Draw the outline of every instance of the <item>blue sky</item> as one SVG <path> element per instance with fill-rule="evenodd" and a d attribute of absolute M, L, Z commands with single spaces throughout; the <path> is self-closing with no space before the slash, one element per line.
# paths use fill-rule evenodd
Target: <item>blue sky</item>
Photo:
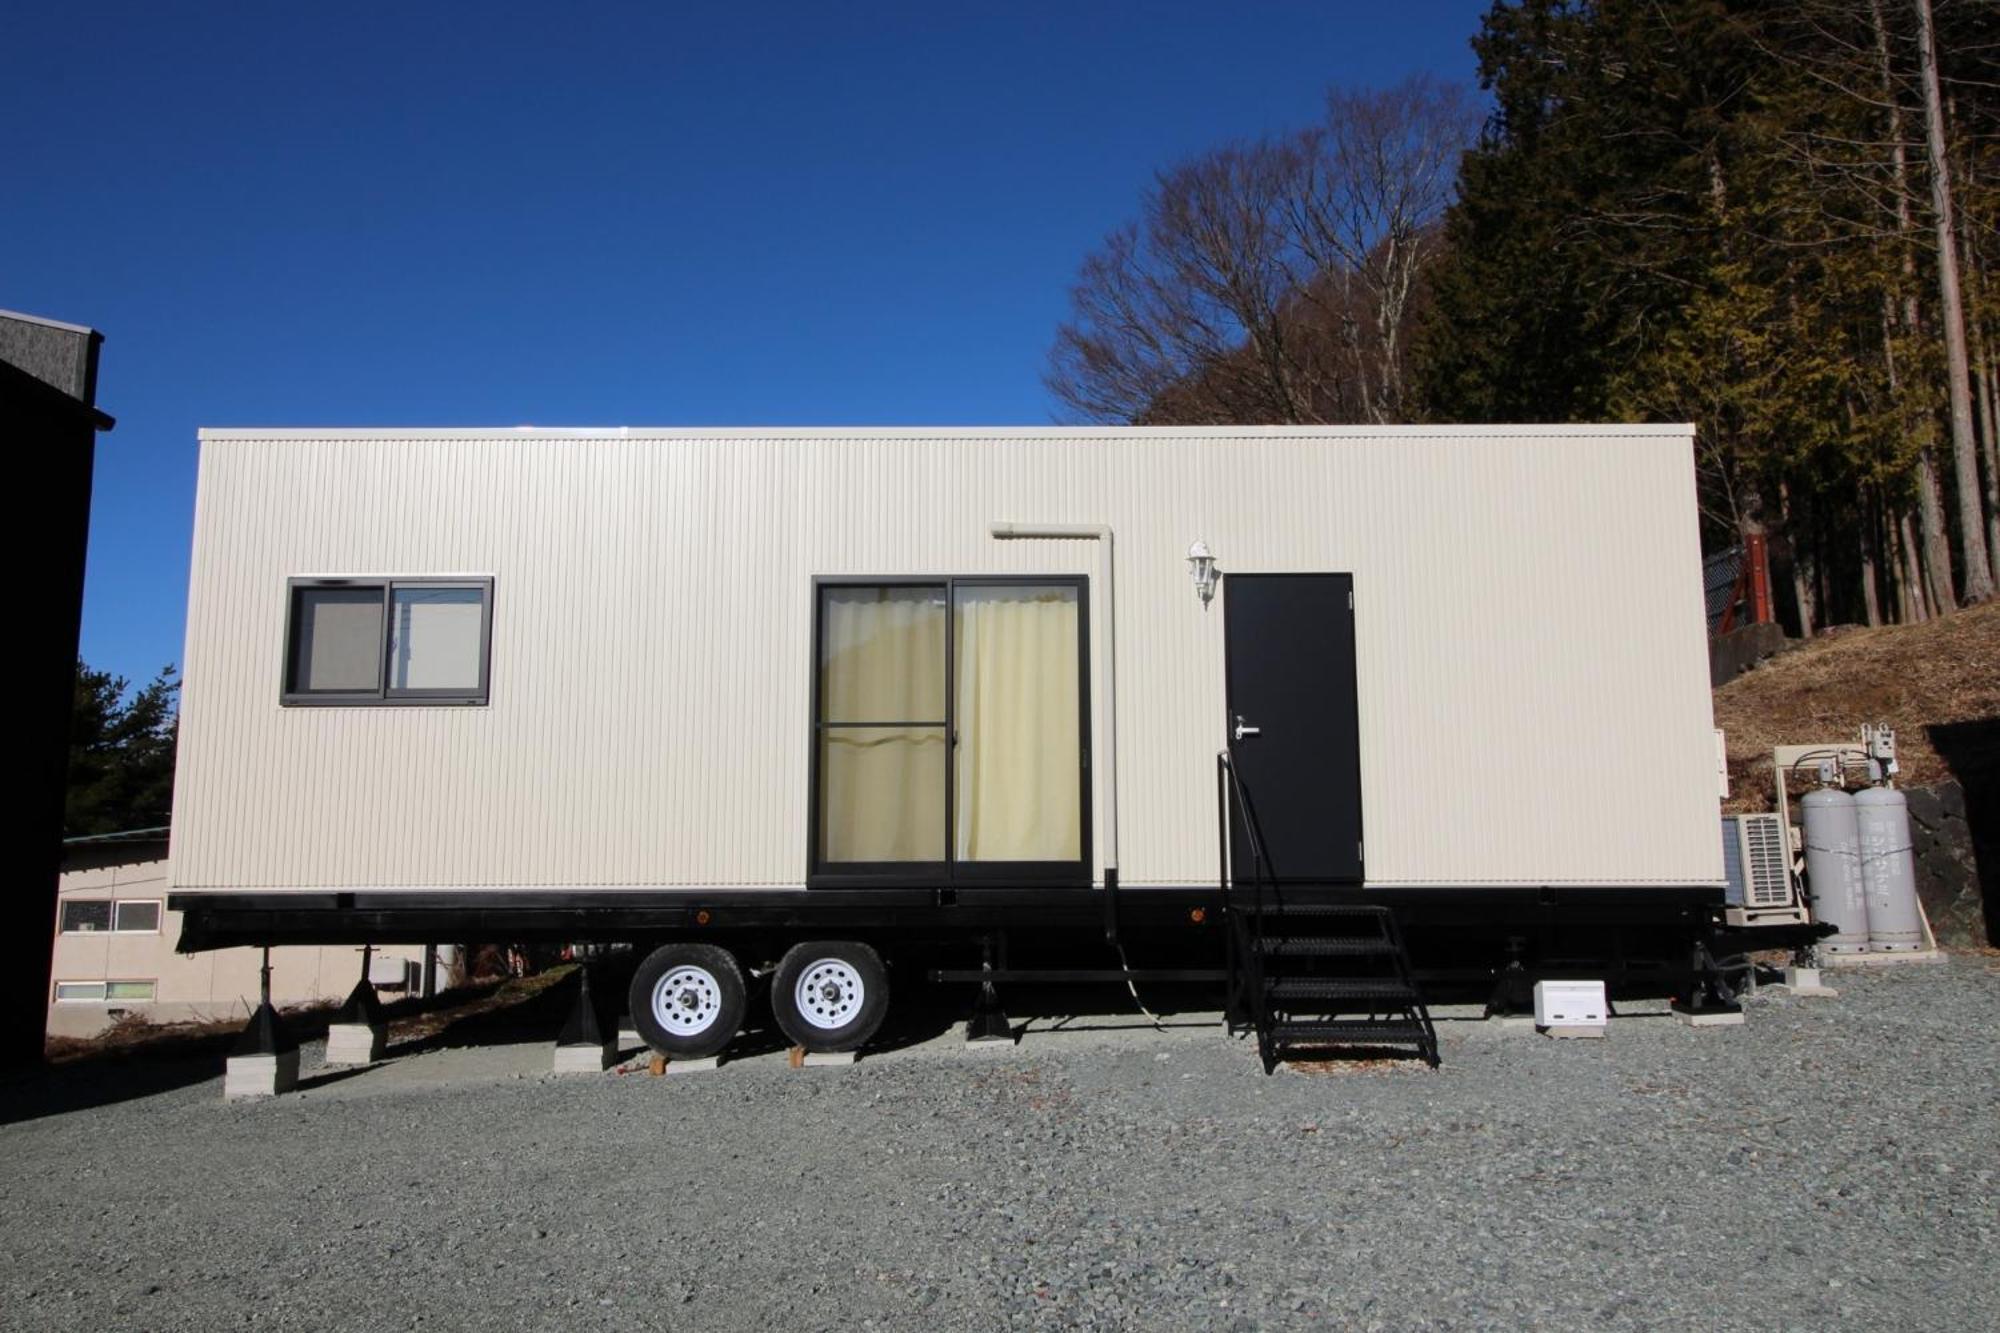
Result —
<path fill-rule="evenodd" d="M 120 423 L 100 441 L 82 652 L 94 664 L 140 679 L 180 656 L 198 425 L 793 424 L 1042 423 L 1054 412 L 1040 374 L 1079 259 L 1133 209 L 1153 171 L 1212 145 L 1311 120 L 1328 84 L 1386 85 L 1415 70 L 1471 80 L 1470 38 L 1486 0 L 1353 3 L 669 4 L 65 4 L 13 5 L 0 49 L 0 306 L 94 326 L 106 333 L 99 401 Z"/>

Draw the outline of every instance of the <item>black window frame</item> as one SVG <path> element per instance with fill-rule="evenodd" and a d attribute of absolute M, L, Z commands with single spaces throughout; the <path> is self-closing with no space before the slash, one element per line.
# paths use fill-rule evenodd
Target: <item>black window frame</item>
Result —
<path fill-rule="evenodd" d="M 280 665 L 280 704 L 287 707 L 420 706 L 486 706 L 490 701 L 492 630 L 495 580 L 490 576 L 384 576 L 347 578 L 297 577 L 287 580 L 283 658 Z M 411 588 L 476 589 L 481 595 L 479 683 L 474 690 L 393 688 L 388 657 L 394 642 L 392 620 L 396 591 Z M 381 607 L 377 687 L 369 691 L 302 691 L 294 688 L 302 592 L 327 589 L 379 590 Z"/>
<path fill-rule="evenodd" d="M 1015 573 L 974 575 L 814 576 L 811 587 L 809 777 L 806 841 L 808 888 L 856 888 L 921 886 L 1036 887 L 1092 885 L 1094 869 L 1090 642 L 1091 633 L 1089 577 L 1084 575 Z M 1075 861 L 1033 862 L 961 861 L 956 858 L 958 699 L 956 626 L 957 588 L 970 586 L 1038 586 L 1074 588 L 1077 594 L 1078 636 L 1078 752 L 1080 855 Z M 945 732 L 943 861 L 915 862 L 825 862 L 820 855 L 823 787 L 822 738 L 828 727 L 939 728 L 938 720 L 831 723 L 824 718 L 822 645 L 824 630 L 824 589 L 831 587 L 941 588 L 945 601 Z"/>

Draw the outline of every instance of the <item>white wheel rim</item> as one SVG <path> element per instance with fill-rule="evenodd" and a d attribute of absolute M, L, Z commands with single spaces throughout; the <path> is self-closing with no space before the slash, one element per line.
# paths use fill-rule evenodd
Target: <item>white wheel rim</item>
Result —
<path fill-rule="evenodd" d="M 670 970 L 655 986 L 651 995 L 654 1018 L 667 1033 L 677 1036 L 694 1036 L 710 1030 L 719 1019 L 722 999 L 721 988 L 714 974 L 703 968 L 691 965 L 684 965 Z"/>
<path fill-rule="evenodd" d="M 858 970 L 847 962 L 836 958 L 828 958 L 815 961 L 802 970 L 794 992 L 795 1008 L 806 1023 L 820 1030 L 833 1030 L 846 1026 L 858 1016 L 866 1000 L 865 984 Z"/>

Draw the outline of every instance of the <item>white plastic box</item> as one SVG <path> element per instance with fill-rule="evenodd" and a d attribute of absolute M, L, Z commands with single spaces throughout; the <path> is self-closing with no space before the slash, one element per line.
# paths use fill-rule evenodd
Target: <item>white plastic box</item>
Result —
<path fill-rule="evenodd" d="M 1600 980 L 1579 981 L 1539 981 L 1533 988 L 1536 1026 L 1554 1035 L 1578 1035 L 1601 1036 L 1608 1023 L 1609 1009 L 1604 983 Z"/>

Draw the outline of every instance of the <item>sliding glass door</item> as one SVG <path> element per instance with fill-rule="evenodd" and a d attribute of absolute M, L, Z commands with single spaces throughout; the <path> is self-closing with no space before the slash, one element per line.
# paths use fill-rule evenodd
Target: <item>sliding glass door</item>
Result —
<path fill-rule="evenodd" d="M 859 582 L 825 580 L 816 585 L 812 877 L 815 883 L 1089 881 L 1086 588 L 1083 579 L 995 577 Z"/>

